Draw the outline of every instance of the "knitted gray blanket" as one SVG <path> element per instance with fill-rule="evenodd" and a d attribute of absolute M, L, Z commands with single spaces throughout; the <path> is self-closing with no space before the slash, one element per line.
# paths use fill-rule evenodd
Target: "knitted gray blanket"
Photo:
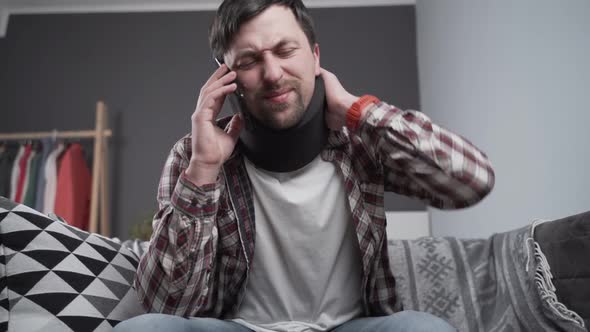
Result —
<path fill-rule="evenodd" d="M 393 271 L 397 282 L 396 288 L 404 309 L 428 312 L 446 320 L 460 331 L 586 331 L 583 320 L 557 301 L 551 281 L 550 269 L 532 236 L 533 225 L 512 231 L 493 235 L 488 239 L 466 240 L 429 237 L 412 240 L 390 240 L 388 247 Z"/>

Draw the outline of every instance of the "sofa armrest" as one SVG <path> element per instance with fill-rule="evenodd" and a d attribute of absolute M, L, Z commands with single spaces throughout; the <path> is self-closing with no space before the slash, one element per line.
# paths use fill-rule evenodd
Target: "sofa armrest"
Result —
<path fill-rule="evenodd" d="M 556 297 L 555 301 L 575 312 L 585 321 L 586 326 L 590 326 L 590 265 L 587 258 L 590 254 L 590 211 L 548 222 L 541 223 L 534 229 L 534 237 L 550 268 L 551 283 L 554 287 Z"/>

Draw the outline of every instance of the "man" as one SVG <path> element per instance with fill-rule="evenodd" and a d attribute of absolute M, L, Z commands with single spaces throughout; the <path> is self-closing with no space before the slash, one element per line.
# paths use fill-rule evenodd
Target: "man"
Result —
<path fill-rule="evenodd" d="M 452 331 L 452 327 L 439 318 L 423 313 L 402 311 L 395 297 L 395 284 L 387 255 L 383 198 L 384 189 L 419 198 L 438 208 L 460 208 L 475 204 L 493 188 L 494 173 L 485 155 L 467 141 L 434 124 L 421 112 L 400 110 L 370 96 L 357 97 L 349 93 L 333 74 L 320 67 L 320 53 L 309 14 L 300 0 L 226 0 L 219 8 L 210 32 L 210 41 L 215 57 L 224 62 L 202 87 L 192 119 L 192 132 L 174 146 L 164 168 L 158 194 L 160 209 L 154 219 L 154 231 L 148 251 L 141 261 L 137 272 L 136 287 L 141 301 L 152 314 L 136 317 L 117 326 L 116 331 L 373 331 Z M 239 100 L 241 112 L 228 120 L 215 121 L 225 100 L 230 96 Z M 316 100 L 324 86 L 327 109 L 314 113 Z M 274 139 L 260 139 L 261 132 L 283 143 L 261 154 L 260 145 L 274 145 Z M 322 127 L 301 125 L 318 121 L 309 114 L 321 114 Z M 292 135 L 299 135 L 299 144 L 292 143 Z M 305 142 L 311 136 L 319 138 Z"/>

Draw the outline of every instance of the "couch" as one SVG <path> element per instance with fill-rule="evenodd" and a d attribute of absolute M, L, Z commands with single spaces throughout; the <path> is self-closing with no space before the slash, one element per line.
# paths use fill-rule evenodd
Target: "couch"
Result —
<path fill-rule="evenodd" d="M 572 269 L 577 264 L 559 264 L 564 257 L 582 262 L 590 252 L 590 212 L 495 235 L 487 239 L 462 240 L 453 238 L 426 237 L 414 240 L 389 240 L 388 245 L 392 269 L 396 278 L 396 291 L 404 308 L 429 312 L 448 321 L 460 331 L 585 331 L 590 315 L 588 286 L 589 269 L 575 269 L 575 284 L 571 285 Z M 139 258 L 144 253 L 146 242 L 127 241 L 122 244 L 113 239 L 82 231 L 66 224 L 56 216 L 47 216 L 28 207 L 0 197 L 0 331 L 110 331 L 118 322 L 146 312 L 139 303 L 132 282 Z M 560 267 L 555 272 L 551 264 Z M 563 243 L 573 244 L 564 248 Z"/>

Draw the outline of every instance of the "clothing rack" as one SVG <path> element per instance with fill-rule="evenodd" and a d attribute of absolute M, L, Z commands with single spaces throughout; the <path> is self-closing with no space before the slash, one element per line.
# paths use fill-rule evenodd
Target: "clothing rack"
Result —
<path fill-rule="evenodd" d="M 98 233 L 108 237 L 111 233 L 110 224 L 108 220 L 109 212 L 108 199 L 107 195 L 108 191 L 108 149 L 107 138 L 112 137 L 112 130 L 107 128 L 107 107 L 103 101 L 98 101 L 96 105 L 96 120 L 94 130 L 66 131 L 29 132 L 13 133 L 0 133 L 0 141 L 13 140 L 27 140 L 47 138 L 61 138 L 65 139 L 74 138 L 88 138 L 94 140 L 91 192 L 91 197 L 89 227 L 89 231 L 93 233 Z"/>

